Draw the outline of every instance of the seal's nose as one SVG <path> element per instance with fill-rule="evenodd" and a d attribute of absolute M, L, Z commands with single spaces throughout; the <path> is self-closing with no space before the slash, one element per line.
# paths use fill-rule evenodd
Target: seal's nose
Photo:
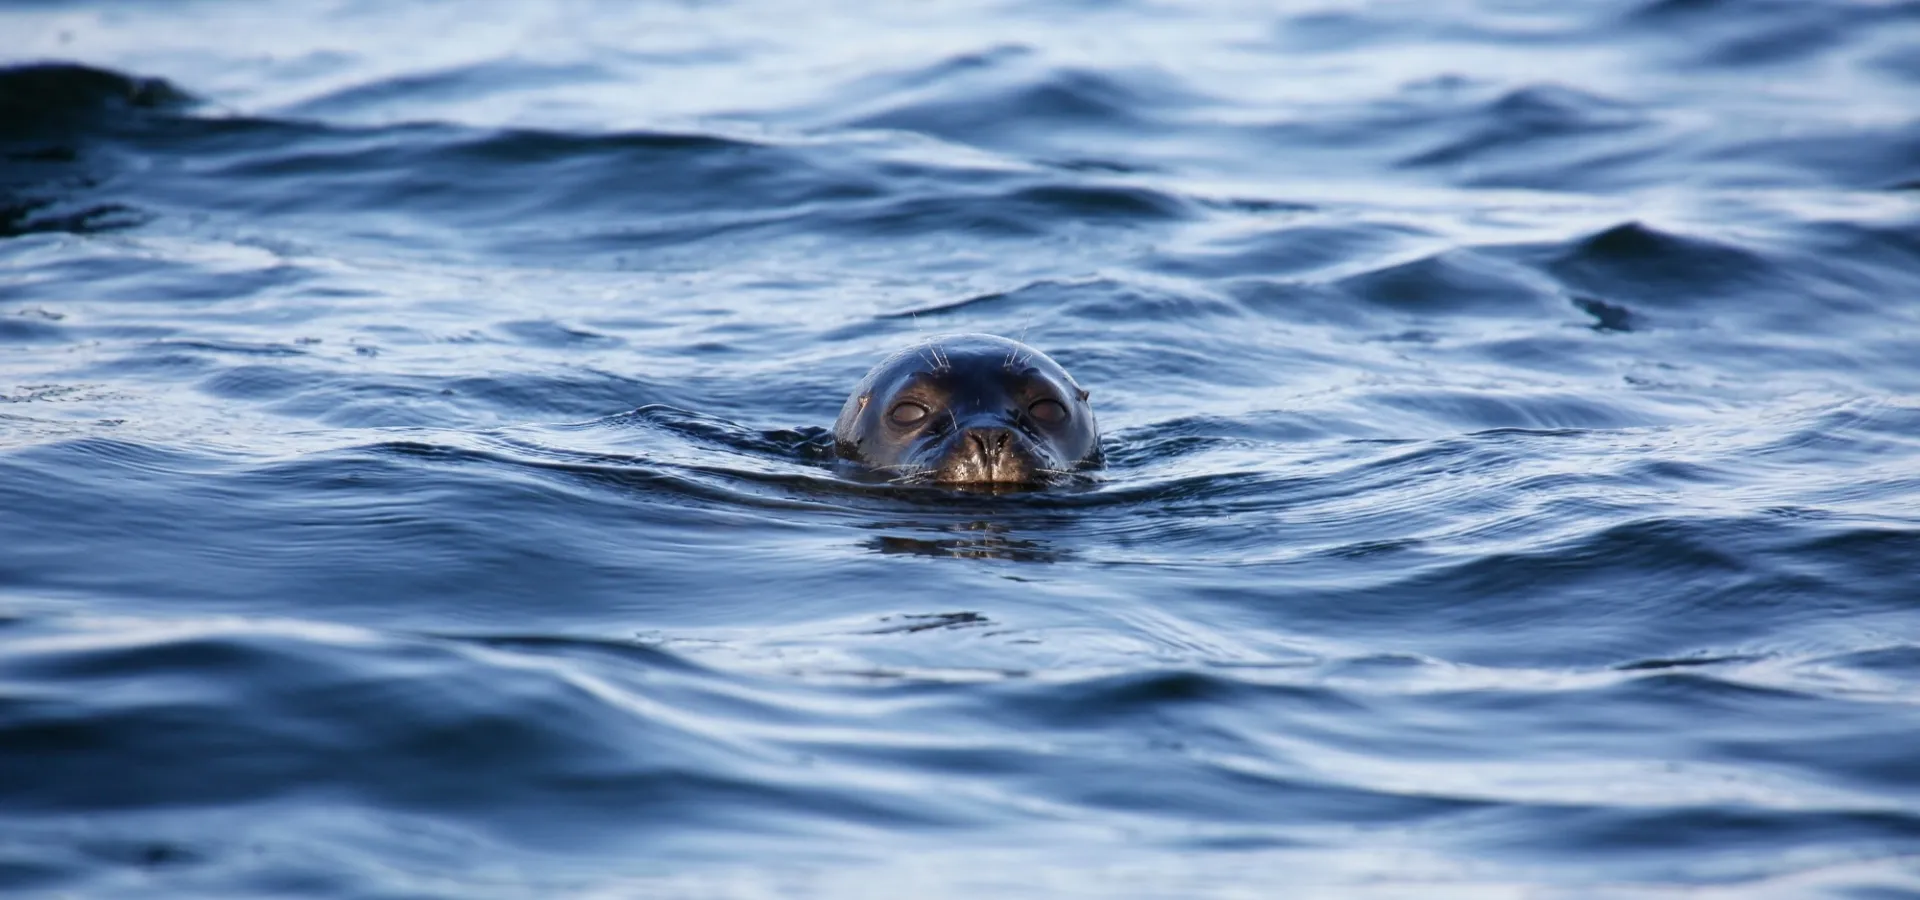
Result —
<path fill-rule="evenodd" d="M 945 452 L 936 469 L 935 480 L 952 484 L 1007 484 L 1029 482 L 1035 474 L 1036 463 L 1026 445 L 1011 428 L 985 424 L 964 427 L 944 444 Z"/>
<path fill-rule="evenodd" d="M 990 469 L 1003 465 L 1007 458 L 1012 436 L 1011 429 L 999 427 L 973 427 L 966 429 L 964 436 L 983 465 Z"/>

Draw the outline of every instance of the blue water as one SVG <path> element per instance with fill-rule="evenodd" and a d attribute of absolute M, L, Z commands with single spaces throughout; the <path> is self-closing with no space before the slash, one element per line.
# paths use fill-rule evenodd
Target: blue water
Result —
<path fill-rule="evenodd" d="M 0 892 L 55 897 L 1920 897 L 1920 3 L 1708 0 L 1302 4 L 946 0 L 870 10 L 774 0 L 667 3 L 10 3 L 0 20 Z M 822 431 L 865 369 L 918 337 L 951 330 L 1024 337 L 1091 388 L 1109 465 L 1090 484 L 994 497 L 848 481 L 823 453 Z"/>

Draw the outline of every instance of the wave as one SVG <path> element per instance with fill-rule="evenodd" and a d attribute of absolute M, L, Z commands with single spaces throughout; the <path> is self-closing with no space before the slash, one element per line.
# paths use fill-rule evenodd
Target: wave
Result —
<path fill-rule="evenodd" d="M 74 63 L 49 62 L 0 67 L 0 140 L 9 141 L 35 137 L 46 128 L 72 124 L 81 119 L 146 110 L 176 110 L 190 107 L 197 99 L 163 79 L 136 76 Z"/>
<path fill-rule="evenodd" d="M 1325 893 L 1568 890 L 1838 893 L 1914 882 L 1912 560 L 1920 550 L 1920 341 L 1908 35 L 1914 4 L 1647 2 L 1587 8 L 1471 4 L 1380 12 L 1057 3 L 990 16 L 947 3 L 854 18 L 744 3 L 687 7 L 446 8 L 279 4 L 251 19 L 140 5 L 21 8 L 24 45 L 89 61 L 0 68 L 0 757 L 0 864 L 0 884 L 27 892 L 518 896 L 664 894 L 1224 895 L 1262 883 Z M 1003 332 L 1048 351 L 1093 391 L 1108 466 L 1059 489 L 987 495 L 863 481 L 836 467 L 826 426 L 862 371 L 935 330 Z"/>

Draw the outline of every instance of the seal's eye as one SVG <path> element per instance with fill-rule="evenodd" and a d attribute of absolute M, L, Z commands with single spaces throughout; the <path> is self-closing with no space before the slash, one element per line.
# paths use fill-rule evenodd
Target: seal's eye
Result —
<path fill-rule="evenodd" d="M 1065 421 L 1068 416 L 1068 410 L 1059 402 L 1052 399 L 1042 399 L 1031 404 L 1028 409 L 1029 414 L 1036 420 L 1047 425 L 1057 425 Z"/>
<path fill-rule="evenodd" d="M 916 424 L 924 420 L 929 414 L 928 408 L 918 403 L 910 401 L 904 401 L 897 404 L 889 410 L 888 417 L 891 422 L 897 425 L 908 426 Z"/>

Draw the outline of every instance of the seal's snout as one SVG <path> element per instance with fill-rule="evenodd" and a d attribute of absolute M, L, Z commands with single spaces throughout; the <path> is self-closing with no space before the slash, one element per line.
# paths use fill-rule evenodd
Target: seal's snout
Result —
<path fill-rule="evenodd" d="M 1022 483 L 1032 480 L 1037 468 L 1010 428 L 996 426 L 984 427 L 965 428 L 952 445 L 938 469 L 938 480 L 950 483 Z"/>

